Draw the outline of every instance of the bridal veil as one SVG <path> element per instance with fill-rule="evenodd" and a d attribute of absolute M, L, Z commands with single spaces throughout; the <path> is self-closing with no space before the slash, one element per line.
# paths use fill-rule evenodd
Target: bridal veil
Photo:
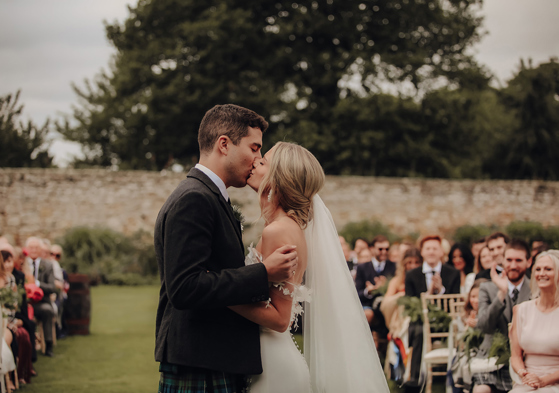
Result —
<path fill-rule="evenodd" d="M 308 259 L 305 284 L 311 291 L 312 302 L 306 303 L 303 319 L 304 355 L 310 370 L 311 381 L 314 393 L 337 393 L 341 392 L 364 393 L 389 393 L 387 382 L 380 363 L 372 336 L 341 248 L 337 231 L 330 212 L 319 196 L 315 195 L 313 199 L 313 218 L 305 230 L 305 234 L 308 250 Z"/>

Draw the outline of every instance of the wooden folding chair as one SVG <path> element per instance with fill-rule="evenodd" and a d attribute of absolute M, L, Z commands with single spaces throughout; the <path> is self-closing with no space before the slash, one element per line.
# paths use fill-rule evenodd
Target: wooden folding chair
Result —
<path fill-rule="evenodd" d="M 453 323 L 451 323 L 451 328 L 446 332 L 432 332 L 429 321 L 428 312 L 428 305 L 431 304 L 436 306 L 440 309 L 449 313 L 452 318 L 459 317 L 461 311 L 464 305 L 464 296 L 460 294 L 429 295 L 422 292 L 421 297 L 423 316 L 423 329 L 424 335 L 423 340 L 422 363 L 422 370 L 426 370 L 426 393 L 431 393 L 433 376 L 445 376 L 451 362 L 455 354 L 454 341 L 454 332 Z M 446 338 L 448 342 L 448 346 L 434 349 L 432 339 L 442 340 Z M 433 366 L 444 366 L 446 371 L 433 371 Z"/>

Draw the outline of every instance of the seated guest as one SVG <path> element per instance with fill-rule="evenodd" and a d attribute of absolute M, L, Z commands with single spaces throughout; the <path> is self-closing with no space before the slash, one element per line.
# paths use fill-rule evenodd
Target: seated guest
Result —
<path fill-rule="evenodd" d="M 496 267 L 497 273 L 501 273 L 503 270 L 503 264 L 505 249 L 510 240 L 508 236 L 500 232 L 496 232 L 491 235 L 487 238 L 487 246 L 490 252 L 492 259 L 492 266 L 495 265 Z M 476 276 L 476 280 L 482 278 L 486 279 L 491 280 L 491 269 L 480 271 Z"/>
<path fill-rule="evenodd" d="M 449 263 L 460 272 L 461 281 L 460 282 L 460 293 L 465 294 L 469 293 L 469 291 L 475 280 L 475 274 L 473 273 L 474 263 L 474 258 L 468 247 L 464 244 L 460 243 L 455 243 L 452 247 L 449 253 Z"/>
<path fill-rule="evenodd" d="M 462 316 L 457 320 L 458 324 L 458 331 L 462 332 L 468 329 L 475 329 L 477 326 L 477 315 L 479 308 L 479 289 L 482 283 L 487 282 L 487 279 L 481 279 L 474 282 L 467 296 Z M 451 370 L 451 385 L 453 388 L 453 392 L 469 391 L 471 386 L 470 358 L 460 350 L 455 357 Z"/>
<path fill-rule="evenodd" d="M 420 252 L 417 248 L 413 247 L 407 249 L 403 255 L 403 259 L 397 264 L 396 274 L 389 282 L 387 290 L 381 303 L 380 309 L 383 314 L 389 330 L 391 332 L 399 329 L 401 318 L 395 314 L 396 309 L 398 308 L 397 301 L 401 296 L 405 295 L 405 276 L 408 271 L 418 267 L 424 262 Z"/>
<path fill-rule="evenodd" d="M 365 263 L 359 264 L 357 268 L 355 283 L 361 302 L 364 308 L 366 317 L 371 327 L 377 326 L 382 333 L 386 334 L 386 325 L 379 307 L 381 302 L 374 303 L 375 296 L 373 292 L 384 285 L 389 277 L 394 276 L 396 267 L 394 262 L 388 260 L 388 253 L 390 244 L 388 239 L 382 235 L 378 235 L 372 241 L 369 247 L 373 254 L 372 259 Z"/>
<path fill-rule="evenodd" d="M 460 273 L 453 267 L 448 264 L 443 264 L 442 261 L 444 254 L 441 237 L 437 235 L 431 235 L 423 238 L 420 243 L 420 248 L 423 259 L 423 265 L 410 271 L 406 274 L 405 285 L 405 290 L 406 296 L 420 297 L 421 293 L 427 292 L 429 294 L 456 294 L 460 293 Z M 406 385 L 407 391 L 413 391 L 419 389 L 419 382 L 423 340 L 423 323 L 419 321 L 410 325 L 409 330 L 409 344 L 413 349 L 412 354 L 410 380 Z"/>
<path fill-rule="evenodd" d="M 351 255 L 351 250 L 348 244 L 343 236 L 339 236 L 340 243 L 348 268 L 352 274 L 353 279 L 355 280 L 355 275 L 357 264 L 354 260 Z"/>
<path fill-rule="evenodd" d="M 17 309 L 13 312 L 9 312 L 9 322 L 8 327 L 16 339 L 18 348 L 16 354 L 18 375 L 20 383 L 24 384 L 29 383 L 33 373 L 32 362 L 33 347 L 31 341 L 29 331 L 34 335 L 35 324 L 30 321 L 27 314 L 27 299 L 23 287 L 25 280 L 24 274 L 14 268 L 13 248 L 9 245 L 0 245 L 1 253 L 4 260 L 4 267 L 7 275 L 13 275 L 16 286 L 16 291 L 20 288 L 22 295 L 21 302 L 17 305 Z"/>
<path fill-rule="evenodd" d="M 33 304 L 35 318 L 43 323 L 43 329 L 46 347 L 45 355 L 50 357 L 54 356 L 53 351 L 53 320 L 56 316 L 50 300 L 50 295 L 56 292 L 54 270 L 51 261 L 41 258 L 43 252 L 42 241 L 38 238 L 32 237 L 27 240 L 26 245 L 28 253 L 28 260 L 32 274 L 35 280 L 36 285 L 42 289 L 44 294 L 43 298 L 37 303 Z"/>
<path fill-rule="evenodd" d="M 486 270 L 490 270 L 493 263 L 493 259 L 487 246 L 483 246 L 479 252 L 475 260 L 474 272 L 477 276 L 482 271 Z M 486 278 L 483 279 L 487 280 Z"/>
<path fill-rule="evenodd" d="M 369 248 L 368 243 L 365 239 L 361 238 L 357 238 L 354 245 L 354 249 L 352 253 L 352 258 L 356 261 L 358 257 L 362 250 L 367 249 Z"/>
<path fill-rule="evenodd" d="M 482 248 L 486 246 L 486 236 L 482 236 L 473 242 L 471 248 L 471 252 L 473 256 L 477 259 Z"/>
<path fill-rule="evenodd" d="M 1 362 L 2 366 L 0 372 L 3 378 L 5 378 L 6 384 L 6 391 L 11 392 L 15 390 L 15 386 L 8 374 L 14 371 L 16 367 L 15 359 L 13 354 L 18 352 L 12 348 L 17 347 L 17 343 L 14 341 L 12 331 L 6 327 L 3 332 L 1 352 Z M 11 274 L 7 273 L 4 267 L 4 256 L 10 254 L 5 251 L 0 251 L 0 288 L 2 288 L 15 286 L 15 280 Z M 0 310 L 3 314 L 8 314 L 9 310 L 3 307 L 3 304 Z M 2 246 L 6 244 L 5 242 L 1 242 Z"/>
<path fill-rule="evenodd" d="M 476 357 L 487 358 L 489 353 L 495 332 L 499 332 L 508 337 L 508 325 L 512 320 L 512 312 L 514 306 L 530 299 L 531 293 L 528 280 L 525 275 L 530 255 L 529 246 L 523 240 L 512 240 L 507 244 L 503 264 L 503 272 L 498 275 L 495 264 L 491 269 L 491 282 L 483 283 L 480 287 L 478 320 L 477 327 L 486 335 Z M 495 371 L 476 373 L 471 377 L 474 385 L 473 393 L 507 392 L 513 388 L 508 366 L 505 366 Z"/>
<path fill-rule="evenodd" d="M 531 283 L 535 299 L 525 302 L 514 307 L 512 328 L 510 333 L 511 347 L 511 365 L 518 377 L 514 379 L 517 383 L 510 393 L 525 393 L 534 391 L 538 393 L 559 393 L 559 329 L 556 329 L 559 325 L 559 250 L 551 250 L 542 253 L 536 258 Z"/>

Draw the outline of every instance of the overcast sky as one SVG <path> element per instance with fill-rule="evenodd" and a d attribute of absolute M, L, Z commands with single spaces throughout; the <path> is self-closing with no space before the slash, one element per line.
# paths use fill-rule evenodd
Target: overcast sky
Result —
<path fill-rule="evenodd" d="M 126 5 L 136 3 L 131 0 L 96 0 L 92 1 L 76 0 L 0 0 L 0 96 L 22 89 L 20 103 L 25 104 L 24 115 L 41 124 L 47 117 L 55 118 L 61 113 L 69 113 L 71 104 L 76 102 L 76 97 L 71 88 L 72 82 L 82 85 L 83 78 L 92 78 L 103 68 L 107 67 L 112 50 L 105 36 L 103 21 L 124 20 L 128 13 Z M 532 58 L 535 64 L 548 60 L 550 56 L 559 56 L 559 0 L 485 0 L 483 8 L 485 19 L 484 28 L 488 33 L 474 49 L 478 60 L 485 65 L 503 82 L 509 78 L 518 67 L 520 58 Z M 79 150 L 76 146 L 56 141 L 50 150 L 55 154 L 57 163 L 62 164 L 73 153 Z"/>

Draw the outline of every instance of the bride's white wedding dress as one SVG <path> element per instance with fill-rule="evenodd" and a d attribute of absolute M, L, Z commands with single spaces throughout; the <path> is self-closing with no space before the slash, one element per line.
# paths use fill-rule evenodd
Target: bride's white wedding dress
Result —
<path fill-rule="evenodd" d="M 260 332 L 261 354 L 263 370 L 262 374 L 250 377 L 249 393 L 264 393 L 279 392 L 308 393 L 312 392 L 309 371 L 306 361 L 294 342 L 289 329 L 282 333 L 260 326 Z M 293 305 L 291 319 L 292 323 L 302 311 L 302 301 L 311 301 L 305 286 L 299 286 L 291 293 L 279 284 L 273 284 L 277 287 L 283 288 L 285 294 L 293 296 Z M 262 258 L 258 251 L 251 246 L 245 260 L 245 264 L 262 263 Z"/>
<path fill-rule="evenodd" d="M 292 322 L 298 314 L 303 314 L 304 358 L 296 347 L 289 332 L 280 333 L 261 327 L 260 332 L 263 373 L 253 377 L 249 387 L 250 393 L 346 393 L 390 393 L 365 316 L 343 254 L 335 225 L 329 211 L 319 196 L 315 195 L 313 199 L 313 218 L 304 232 L 308 251 L 307 268 L 303 285 L 295 287 L 293 294 L 282 288 L 293 297 Z M 251 247 L 245 263 L 261 263 L 261 256 Z M 273 284 L 281 288 L 281 284 Z"/>

